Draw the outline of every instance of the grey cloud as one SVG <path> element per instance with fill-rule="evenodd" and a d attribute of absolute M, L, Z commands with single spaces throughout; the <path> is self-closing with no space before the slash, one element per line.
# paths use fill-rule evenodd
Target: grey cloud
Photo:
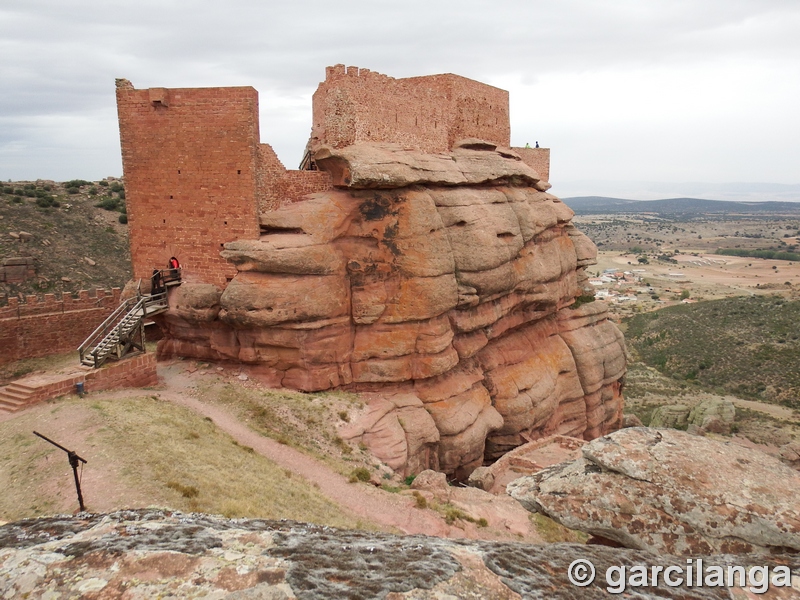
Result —
<path fill-rule="evenodd" d="M 459 2 L 363 0 L 340 3 L 318 0 L 288 2 L 142 0 L 5 0 L 0 8 L 0 110 L 8 129 L 0 134 L 0 177 L 18 172 L 29 151 L 31 159 L 43 137 L 32 138 L 24 123 L 52 115 L 102 119 L 110 137 L 115 136 L 113 78 L 126 77 L 138 87 L 183 87 L 251 85 L 278 104 L 273 110 L 283 116 L 298 96 L 309 100 L 327 65 L 343 62 L 400 77 L 450 71 L 485 82 L 512 75 L 528 86 L 543 81 L 545 76 L 629 70 L 667 65 L 692 66 L 738 60 L 790 65 L 800 59 L 800 46 L 796 33 L 800 24 L 800 7 L 795 0 L 622 0 L 600 1 L 574 0 L 515 0 L 490 2 L 469 0 Z M 90 165 L 84 149 L 51 143 L 49 167 L 70 178 L 91 169 L 102 176 L 119 167 L 118 148 L 107 144 L 99 155 L 102 165 Z M 287 149 L 286 163 L 295 163 L 294 152 L 305 143 L 310 122 L 301 126 L 296 115 L 287 121 L 297 128 L 262 126 L 265 140 Z M 77 120 L 53 118 L 46 122 L 64 130 L 56 135 L 63 141 L 81 134 L 67 131 Z M 587 89 L 587 103 L 597 90 Z"/>

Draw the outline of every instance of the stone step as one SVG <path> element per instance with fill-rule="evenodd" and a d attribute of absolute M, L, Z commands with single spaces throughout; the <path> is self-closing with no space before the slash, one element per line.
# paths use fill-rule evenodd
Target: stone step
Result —
<path fill-rule="evenodd" d="M 11 399 L 7 398 L 4 394 L 0 392 L 0 411 L 8 413 L 12 413 L 27 407 L 29 403 L 27 401 Z"/>
<path fill-rule="evenodd" d="M 3 398 L 11 400 L 18 400 L 24 402 L 33 395 L 29 392 L 19 392 L 14 390 L 10 390 L 7 386 L 5 389 L 0 389 L 0 398 Z"/>
<path fill-rule="evenodd" d="M 32 393 L 36 391 L 37 387 L 30 386 L 22 383 L 13 382 L 4 387 L 6 388 L 4 389 L 14 391 L 20 393 Z"/>

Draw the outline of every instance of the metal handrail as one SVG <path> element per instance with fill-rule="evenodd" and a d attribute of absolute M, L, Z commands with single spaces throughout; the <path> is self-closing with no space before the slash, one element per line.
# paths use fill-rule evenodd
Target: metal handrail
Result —
<path fill-rule="evenodd" d="M 146 307 L 148 297 L 142 296 L 136 303 L 123 317 L 112 326 L 105 329 L 103 337 L 97 336 L 95 337 L 99 339 L 91 353 L 93 360 L 94 366 L 96 369 L 105 357 L 100 357 L 99 354 L 100 347 L 106 339 L 119 329 L 129 316 L 130 316 L 136 311 L 141 309 L 144 314 L 146 311 L 145 305 Z M 83 353 L 81 353 L 81 362 L 83 359 Z M 136 298 L 132 298 L 128 300 L 133 300 Z"/>
<path fill-rule="evenodd" d="M 134 301 L 138 304 L 140 297 L 133 297 L 123 302 L 90 334 L 79 348 L 80 358 L 82 361 L 87 348 L 91 346 L 93 341 L 98 337 L 103 338 L 107 335 L 109 331 L 115 327 L 117 320 L 123 312 L 127 314 L 131 309 L 129 308 Z M 101 336 L 96 335 L 101 331 L 103 332 Z"/>

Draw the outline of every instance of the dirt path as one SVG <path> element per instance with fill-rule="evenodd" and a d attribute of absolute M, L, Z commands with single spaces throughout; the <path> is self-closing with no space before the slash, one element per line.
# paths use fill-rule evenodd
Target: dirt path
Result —
<path fill-rule="evenodd" d="M 320 460 L 256 432 L 230 408 L 198 398 L 197 386 L 208 383 L 207 377 L 218 375 L 187 369 L 185 363 L 175 361 L 157 365 L 161 383 L 158 388 L 139 392 L 187 409 L 212 421 L 218 430 L 230 436 L 241 446 L 247 447 L 296 477 L 301 477 L 331 501 L 368 527 L 373 526 L 405 534 L 420 534 L 457 539 L 514 540 L 543 543 L 542 538 L 531 524 L 527 511 L 515 503 L 509 508 L 507 498 L 493 496 L 473 498 L 479 490 L 448 488 L 443 491 L 422 490 L 422 494 L 428 503 L 428 508 L 418 508 L 416 498 L 407 493 L 391 493 L 366 483 L 350 483 L 347 477 Z M 61 414 L 58 400 L 51 403 L 40 403 L 18 413 L 0 415 L 0 422 L 19 419 L 25 422 L 24 430 L 45 425 L 46 431 L 68 446 L 89 450 L 97 444 L 85 438 L 87 412 L 81 406 Z M 93 457 L 93 468 L 86 479 L 87 488 L 103 489 L 103 494 L 93 498 L 91 509 L 103 511 L 133 504 L 145 506 L 148 502 L 148 490 L 140 489 L 134 493 L 117 472 L 118 467 L 101 452 Z M 47 497 L 59 497 L 50 512 L 62 512 L 72 510 L 74 499 L 70 488 L 62 486 Z M 91 402 L 99 402 L 129 399 L 136 390 L 121 389 L 91 393 Z M 454 518 L 452 524 L 447 524 L 444 514 L 430 507 L 451 502 L 473 519 Z"/>
<path fill-rule="evenodd" d="M 187 408 L 212 420 L 218 428 L 225 432 L 242 445 L 252 447 L 256 452 L 316 485 L 323 494 L 355 515 L 383 526 L 394 528 L 406 534 L 424 534 L 445 537 L 465 537 L 464 530 L 448 526 L 437 516 L 427 511 L 414 508 L 412 500 L 404 496 L 393 495 L 359 484 L 352 484 L 343 476 L 335 472 L 321 462 L 298 451 L 255 432 L 229 412 L 219 407 L 203 402 L 184 393 L 168 389 L 175 380 L 171 376 L 167 389 L 158 392 L 160 398 Z"/>

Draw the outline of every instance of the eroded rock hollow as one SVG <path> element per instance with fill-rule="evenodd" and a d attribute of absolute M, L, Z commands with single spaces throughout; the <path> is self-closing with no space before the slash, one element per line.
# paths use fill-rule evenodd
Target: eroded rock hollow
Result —
<path fill-rule="evenodd" d="M 364 143 L 341 148 L 319 147 L 313 156 L 318 167 L 332 175 L 334 188 L 261 215 L 261 239 L 227 242 L 221 254 L 239 270 L 223 291 L 210 284 L 185 284 L 175 290 L 163 323 L 166 335 L 159 348 L 160 355 L 243 362 L 272 384 L 310 392 L 346 387 L 380 394 L 382 404 L 347 434 L 366 443 L 393 468 L 411 473 L 430 467 L 460 477 L 530 439 L 555 433 L 591 439 L 619 428 L 622 412 L 621 387 L 626 365 L 623 335 L 608 318 L 604 303 L 587 300 L 592 293 L 584 269 L 595 263 L 596 247 L 571 223 L 572 210 L 546 190 L 551 187 L 512 151 L 470 139 L 447 154 L 427 154 L 390 144 Z"/>

